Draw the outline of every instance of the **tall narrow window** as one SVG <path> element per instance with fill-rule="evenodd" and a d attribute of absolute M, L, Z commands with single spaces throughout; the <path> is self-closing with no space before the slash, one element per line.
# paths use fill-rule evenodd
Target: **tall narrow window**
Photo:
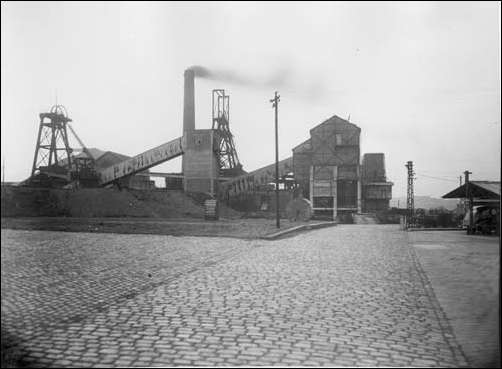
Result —
<path fill-rule="evenodd" d="M 342 134 L 337 134 L 335 135 L 336 145 L 342 145 Z"/>

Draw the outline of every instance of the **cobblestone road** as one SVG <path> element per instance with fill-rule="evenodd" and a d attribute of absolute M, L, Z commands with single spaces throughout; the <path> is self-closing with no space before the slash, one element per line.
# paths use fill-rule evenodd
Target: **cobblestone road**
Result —
<path fill-rule="evenodd" d="M 218 262 L 229 256 L 249 249 L 253 242 L 239 241 L 222 243 L 208 242 L 205 238 L 191 237 L 178 238 L 169 236 L 74 233 L 34 231 L 17 231 L 2 229 L 2 247 L 1 251 L 2 269 L 1 279 L 2 307 L 2 333 L 7 326 L 9 335 L 18 341 L 27 341 L 55 327 L 84 319 L 93 313 L 105 310 L 110 306 L 132 298 L 141 293 L 201 268 Z"/>
<path fill-rule="evenodd" d="M 383 366 L 465 366 L 466 362 L 427 280 L 418 264 L 418 258 L 405 233 L 392 226 L 354 226 L 350 225 L 320 230 L 273 242 L 210 238 L 82 234 L 39 232 L 2 231 L 2 333 L 19 342 L 25 363 L 40 366 L 294 365 Z"/>

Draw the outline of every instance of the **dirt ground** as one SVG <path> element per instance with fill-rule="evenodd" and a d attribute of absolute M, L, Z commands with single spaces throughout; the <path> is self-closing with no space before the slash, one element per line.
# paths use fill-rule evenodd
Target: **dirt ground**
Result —
<path fill-rule="evenodd" d="M 196 196 L 188 195 L 181 191 L 149 190 L 136 190 L 109 188 L 92 188 L 73 190 L 8 186 L 2 186 L 1 209 L 1 228 L 14 229 L 106 233 L 141 234 L 155 234 L 181 236 L 211 236 L 234 237 L 249 239 L 262 237 L 277 231 L 274 219 L 251 218 L 220 203 L 219 208 L 220 221 L 204 221 L 204 212 L 203 199 Z M 305 222 L 293 222 L 283 219 L 281 230 L 305 224 Z"/>
<path fill-rule="evenodd" d="M 2 217 L 1 222 L 1 228 L 14 229 L 60 231 L 77 232 L 106 233 L 141 234 L 154 234 L 180 236 L 209 236 L 232 237 L 248 239 L 260 238 L 277 231 L 275 220 L 269 219 L 221 219 L 217 221 L 207 221 L 200 219 L 171 219 L 139 218 L 87 218 L 65 217 L 34 217 L 27 218 L 14 217 L 10 218 Z M 280 230 L 283 230 L 309 223 L 307 222 L 292 222 L 282 218 Z"/>

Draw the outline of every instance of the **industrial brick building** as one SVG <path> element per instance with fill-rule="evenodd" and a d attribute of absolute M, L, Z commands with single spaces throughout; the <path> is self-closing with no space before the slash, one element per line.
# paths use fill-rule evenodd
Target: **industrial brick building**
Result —
<path fill-rule="evenodd" d="M 60 180 L 63 186 L 73 181 L 84 186 L 116 186 L 143 189 L 150 189 L 155 186 L 149 177 L 161 177 L 165 179 L 167 189 L 182 189 L 187 193 L 198 194 L 207 199 L 216 197 L 230 206 L 242 211 L 274 211 L 276 204 L 272 200 L 275 189 L 275 163 L 249 173 L 242 170 L 229 126 L 230 122 L 229 96 L 221 89 L 212 90 L 212 128 L 196 129 L 195 118 L 195 68 L 189 68 L 184 73 L 183 131 L 181 136 L 131 157 L 111 152 L 104 152 L 86 148 L 71 127 L 69 118 L 64 107 L 57 105 L 51 108 L 50 112 L 40 114 L 39 131 L 30 182 L 42 184 L 39 173 L 43 173 L 51 181 Z M 388 209 L 393 184 L 386 179 L 384 153 L 364 154 L 361 161 L 360 137 L 361 127 L 335 115 L 311 129 L 309 138 L 292 148 L 292 156 L 279 162 L 280 211 L 284 211 L 293 198 L 302 197 L 308 200 L 315 215 L 342 219 L 355 213 L 376 212 Z M 182 173 L 158 173 L 148 171 L 152 167 L 182 155 Z M 69 146 L 67 128 L 73 133 L 83 149 L 81 157 L 71 155 L 72 150 Z"/>
<path fill-rule="evenodd" d="M 293 170 L 295 179 L 301 187 L 304 197 L 311 200 L 314 211 L 327 215 L 332 213 L 335 218 L 339 212 L 361 212 L 360 196 L 359 165 L 360 150 L 359 141 L 361 131 L 359 127 L 342 119 L 335 115 L 317 126 L 310 130 L 310 138 L 293 149 Z"/>
<path fill-rule="evenodd" d="M 310 130 L 310 138 L 293 148 L 291 157 L 283 160 L 278 164 L 283 186 L 280 192 L 287 192 L 290 198 L 299 195 L 310 200 L 315 214 L 337 218 L 341 218 L 347 214 L 387 210 L 392 194 L 392 183 L 386 180 L 384 153 L 365 154 L 360 163 L 360 137 L 361 129 L 356 125 L 335 115 Z M 272 198 L 273 193 L 271 185 L 275 177 L 275 167 L 273 164 L 233 179 L 220 185 L 220 199 L 241 210 L 255 210 L 263 208 L 274 209 Z M 286 177 L 294 179 L 294 185 L 287 188 Z M 281 209 L 287 201 L 281 202 Z M 266 201 L 268 206 L 263 206 Z"/>

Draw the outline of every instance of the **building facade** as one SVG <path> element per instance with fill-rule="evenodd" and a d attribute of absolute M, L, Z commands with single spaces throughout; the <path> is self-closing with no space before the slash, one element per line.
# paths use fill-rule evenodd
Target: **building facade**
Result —
<path fill-rule="evenodd" d="M 355 213 L 384 211 L 388 209 L 392 193 L 392 183 L 386 180 L 384 153 L 365 154 L 361 162 L 360 138 L 361 130 L 358 126 L 335 115 L 310 130 L 310 138 L 293 148 L 292 157 L 282 160 L 279 167 L 281 182 L 284 186 L 281 191 L 290 191 L 293 197 L 299 194 L 310 201 L 315 215 L 336 219 Z M 226 182 L 220 185 L 220 198 L 240 210 L 254 210 L 247 208 L 252 204 L 258 204 L 265 199 L 270 203 L 273 192 L 267 197 L 263 195 L 264 186 L 273 184 L 275 180 L 275 165 L 265 167 Z M 286 186 L 286 175 L 294 179 L 294 186 Z"/>
<path fill-rule="evenodd" d="M 315 213 L 337 218 L 339 212 L 361 212 L 359 167 L 360 147 L 360 128 L 355 125 L 335 115 L 317 126 L 310 130 L 310 138 L 293 149 L 293 168 L 295 179 L 300 186 L 303 196 L 311 201 Z"/>

